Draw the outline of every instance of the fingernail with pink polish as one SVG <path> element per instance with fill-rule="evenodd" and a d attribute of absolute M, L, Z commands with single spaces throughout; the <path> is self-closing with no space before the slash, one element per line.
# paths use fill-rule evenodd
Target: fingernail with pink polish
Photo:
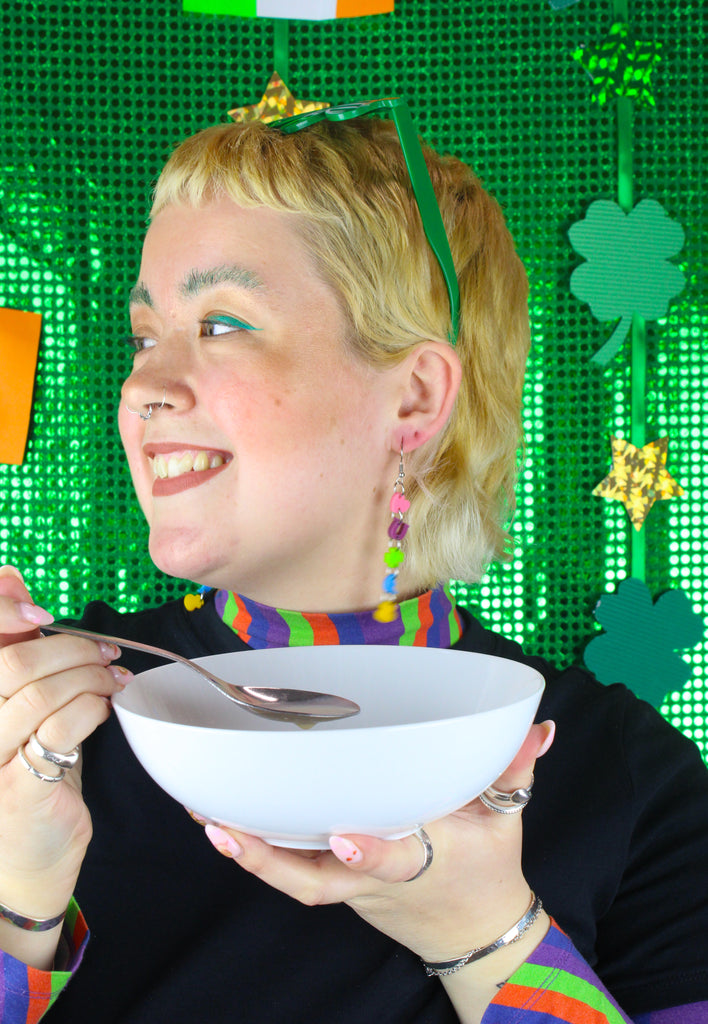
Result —
<path fill-rule="evenodd" d="M 102 658 L 107 662 L 113 661 L 121 655 L 120 649 L 114 644 L 106 642 L 98 642 L 99 650 Z"/>
<path fill-rule="evenodd" d="M 538 752 L 537 756 L 540 757 L 550 749 L 554 739 L 556 728 L 556 723 L 552 720 L 548 720 L 542 724 L 547 730 L 547 735 L 545 740 Z"/>
<path fill-rule="evenodd" d="M 185 809 L 191 818 L 200 825 L 205 826 L 209 823 L 206 818 L 193 811 L 189 808 L 185 807 Z"/>
<path fill-rule="evenodd" d="M 346 864 L 353 864 L 361 862 L 363 858 L 362 851 L 352 842 L 345 838 L 336 835 L 330 837 L 329 842 L 330 849 L 339 860 Z"/>
<path fill-rule="evenodd" d="M 0 568 L 0 573 L 4 575 L 10 574 L 16 576 L 24 585 L 24 579 L 22 573 L 14 565 L 8 564 L 3 564 Z"/>
<path fill-rule="evenodd" d="M 23 602 L 18 605 L 21 618 L 28 622 L 37 625 L 49 625 L 54 621 L 54 617 L 51 613 L 36 605 Z"/>
<path fill-rule="evenodd" d="M 133 673 L 121 666 L 109 665 L 108 670 L 113 676 L 117 684 L 123 689 L 134 677 Z"/>
<path fill-rule="evenodd" d="M 214 847 L 223 855 L 227 857 L 236 858 L 242 855 L 243 849 L 237 841 L 222 829 L 215 825 L 211 824 L 206 824 L 205 831 L 207 837 Z"/>

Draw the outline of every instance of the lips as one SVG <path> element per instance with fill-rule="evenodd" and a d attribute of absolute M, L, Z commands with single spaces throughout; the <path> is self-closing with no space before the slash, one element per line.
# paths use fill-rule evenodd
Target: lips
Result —
<path fill-rule="evenodd" d="M 144 446 L 144 452 L 151 464 L 155 478 L 152 491 L 153 496 L 163 496 L 175 494 L 205 483 L 227 467 L 232 458 L 231 454 L 221 450 L 177 443 L 163 443 Z"/>

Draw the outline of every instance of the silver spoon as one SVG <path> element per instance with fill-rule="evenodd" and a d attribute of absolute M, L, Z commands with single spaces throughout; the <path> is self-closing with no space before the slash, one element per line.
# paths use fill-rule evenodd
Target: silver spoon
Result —
<path fill-rule="evenodd" d="M 73 627 L 52 624 L 42 629 L 94 640 L 106 641 L 119 646 L 159 656 L 184 665 L 203 677 L 226 697 L 248 711 L 265 717 L 291 722 L 305 729 L 322 721 L 345 718 L 358 714 L 361 709 L 355 702 L 339 696 L 310 691 L 275 687 L 244 686 L 226 682 L 190 659 L 164 649 L 139 642 L 97 633 Z"/>

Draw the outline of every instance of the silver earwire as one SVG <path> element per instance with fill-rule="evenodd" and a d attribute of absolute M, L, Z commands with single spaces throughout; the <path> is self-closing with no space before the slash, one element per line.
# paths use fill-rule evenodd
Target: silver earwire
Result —
<path fill-rule="evenodd" d="M 132 414 L 138 415 L 142 420 L 146 421 L 150 419 L 154 408 L 156 408 L 158 411 L 164 407 L 166 400 L 166 387 L 163 385 L 163 398 L 161 403 L 159 406 L 155 406 L 153 402 L 147 405 L 147 413 L 145 414 L 137 410 L 130 408 L 124 400 L 124 404 L 127 410 Z"/>

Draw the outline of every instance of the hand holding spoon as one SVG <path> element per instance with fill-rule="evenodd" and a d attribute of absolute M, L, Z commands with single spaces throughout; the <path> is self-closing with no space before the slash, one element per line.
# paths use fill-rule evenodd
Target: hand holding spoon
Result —
<path fill-rule="evenodd" d="M 205 679 L 228 699 L 234 702 L 247 711 L 270 718 L 290 722 L 306 729 L 320 722 L 349 717 L 360 713 L 360 708 L 355 702 L 339 696 L 304 690 L 275 687 L 250 687 L 224 681 L 192 660 L 170 651 L 139 642 L 52 623 L 43 629 L 89 639 L 109 642 L 123 648 L 128 648 L 155 655 L 184 665 Z"/>

